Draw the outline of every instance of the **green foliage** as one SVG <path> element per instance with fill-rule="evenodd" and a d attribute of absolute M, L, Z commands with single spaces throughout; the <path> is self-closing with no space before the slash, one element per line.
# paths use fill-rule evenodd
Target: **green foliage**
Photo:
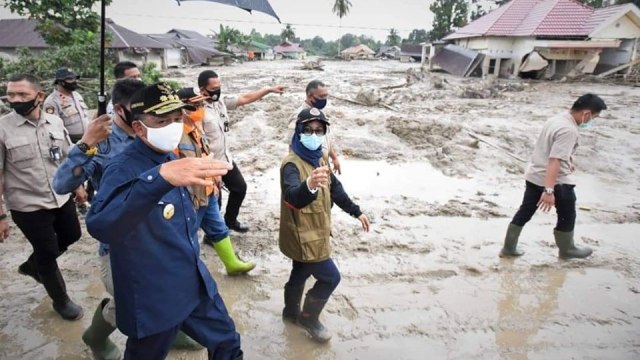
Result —
<path fill-rule="evenodd" d="M 335 14 L 341 19 L 348 14 L 349 10 L 352 5 L 350 1 L 348 0 L 336 0 L 332 9 L 333 13 Z"/>
<path fill-rule="evenodd" d="M 422 29 L 414 29 L 409 35 L 407 39 L 403 39 L 402 42 L 403 45 L 408 44 L 414 45 L 418 45 L 429 40 L 429 35 L 426 30 Z"/>
<path fill-rule="evenodd" d="M 390 29 L 389 35 L 387 37 L 387 41 L 386 39 L 385 45 L 390 46 L 399 46 L 401 43 L 401 38 L 398 34 L 398 31 L 395 29 Z"/>
<path fill-rule="evenodd" d="M 286 26 L 282 31 L 280 35 L 282 41 L 294 41 L 296 37 L 295 33 L 295 29 L 290 25 L 292 24 L 286 24 Z"/>
<path fill-rule="evenodd" d="M 13 13 L 23 16 L 27 16 L 31 19 L 39 20 L 38 30 L 48 44 L 56 46 L 69 46 L 75 44 L 79 40 L 71 35 L 77 31 L 85 31 L 93 33 L 99 31 L 99 15 L 92 10 L 93 5 L 100 3 L 100 0 L 41 0 L 37 1 L 27 0 L 5 0 L 2 5 Z M 108 6 L 112 0 L 104 0 Z"/>
<path fill-rule="evenodd" d="M 221 24 L 218 33 L 216 34 L 218 43 L 219 50 L 224 51 L 229 51 L 229 46 L 234 45 L 241 47 L 245 47 L 249 45 L 252 39 L 259 41 L 259 33 L 256 33 L 254 29 L 250 35 L 246 35 L 237 29 L 233 28 L 229 26 L 225 26 Z"/>
<path fill-rule="evenodd" d="M 452 31 L 463 26 L 467 23 L 468 13 L 468 5 L 466 0 L 437 0 L 430 4 L 429 10 L 434 14 L 432 29 L 429 34 L 430 40 L 439 40 L 441 39 Z"/>
<path fill-rule="evenodd" d="M 151 84 L 159 82 L 161 79 L 161 73 L 156 68 L 156 64 L 151 62 L 143 64 L 140 68 L 142 80 L 143 80 L 145 84 Z"/>

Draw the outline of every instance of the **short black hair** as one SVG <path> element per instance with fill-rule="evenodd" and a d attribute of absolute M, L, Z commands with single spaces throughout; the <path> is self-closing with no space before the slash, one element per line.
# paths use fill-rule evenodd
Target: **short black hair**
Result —
<path fill-rule="evenodd" d="M 125 74 L 125 71 L 130 69 L 133 68 L 137 68 L 136 64 L 130 61 L 123 61 L 116 64 L 113 71 L 114 73 L 115 78 L 118 79 L 124 78 Z"/>
<path fill-rule="evenodd" d="M 138 79 L 132 79 L 124 78 L 126 79 L 121 79 L 116 82 L 112 90 L 112 102 L 115 106 L 115 104 L 126 105 L 130 103 L 130 100 L 133 94 L 145 86 L 144 82 Z"/>
<path fill-rule="evenodd" d="M 35 76 L 30 74 L 22 73 L 17 73 L 10 75 L 8 78 L 8 82 L 15 82 L 26 81 L 30 83 L 35 89 L 39 91 L 42 90 L 42 87 L 39 79 Z"/>
<path fill-rule="evenodd" d="M 587 94 L 580 96 L 574 103 L 571 109 L 573 111 L 578 111 L 589 110 L 593 113 L 599 113 L 603 110 L 608 109 L 603 99 L 596 95 L 587 92 Z"/>
<path fill-rule="evenodd" d="M 326 86 L 322 81 L 318 80 L 311 80 L 313 81 L 309 82 L 306 88 L 306 94 L 309 95 L 312 91 L 317 89 L 320 87 L 324 87 Z"/>
<path fill-rule="evenodd" d="M 218 78 L 218 74 L 215 71 L 211 70 L 206 70 L 202 72 L 201 72 L 198 77 L 198 86 L 201 88 L 206 87 L 210 78 Z"/>

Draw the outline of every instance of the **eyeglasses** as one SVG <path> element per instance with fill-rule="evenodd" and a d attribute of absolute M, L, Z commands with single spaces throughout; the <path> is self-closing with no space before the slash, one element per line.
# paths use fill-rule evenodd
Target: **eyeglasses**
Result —
<path fill-rule="evenodd" d="M 310 128 L 312 127 L 306 126 L 303 129 L 302 133 L 305 135 L 311 135 L 315 133 L 318 136 L 322 136 L 326 134 L 326 129 L 323 127 L 322 127 L 315 129 Z"/>

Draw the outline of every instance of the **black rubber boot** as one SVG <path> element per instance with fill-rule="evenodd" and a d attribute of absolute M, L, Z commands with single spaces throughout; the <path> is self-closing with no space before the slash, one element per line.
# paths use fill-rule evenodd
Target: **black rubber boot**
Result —
<path fill-rule="evenodd" d="M 299 315 L 297 320 L 299 325 L 306 329 L 307 331 L 315 341 L 322 343 L 328 342 L 331 338 L 330 333 L 319 320 L 319 316 L 328 300 L 317 299 L 307 294 L 302 311 Z"/>
<path fill-rule="evenodd" d="M 90 327 L 83 333 L 82 338 L 83 341 L 90 349 L 95 360 L 117 360 L 121 359 L 121 353 L 118 348 L 108 337 L 117 329 L 106 321 L 103 316 L 103 309 L 110 299 L 104 298 L 94 313 Z"/>
<path fill-rule="evenodd" d="M 525 253 L 517 249 L 518 240 L 523 227 L 513 224 L 509 224 L 509 226 L 505 238 L 503 247 L 500 253 L 500 257 L 517 257 L 521 256 Z"/>
<path fill-rule="evenodd" d="M 53 308 L 64 320 L 78 320 L 82 318 L 83 314 L 82 308 L 71 301 L 67 294 L 65 282 L 58 268 L 55 273 L 44 275 L 39 275 L 48 294 L 53 301 Z"/>
<path fill-rule="evenodd" d="M 559 257 L 564 259 L 579 258 L 585 258 L 589 256 L 593 253 L 592 249 L 588 247 L 576 247 L 574 244 L 574 232 L 562 232 L 554 229 L 554 235 L 556 244 L 559 250 Z"/>
<path fill-rule="evenodd" d="M 23 275 L 32 277 L 33 279 L 39 283 L 41 283 L 41 280 L 39 275 L 38 274 L 34 256 L 32 253 L 27 260 L 18 267 L 18 272 Z"/>
<path fill-rule="evenodd" d="M 298 287 L 293 287 L 285 284 L 284 291 L 284 298 L 285 306 L 282 313 L 282 316 L 284 320 L 294 323 L 297 323 L 297 320 L 300 313 L 300 309 L 301 301 L 304 290 L 304 286 Z"/>

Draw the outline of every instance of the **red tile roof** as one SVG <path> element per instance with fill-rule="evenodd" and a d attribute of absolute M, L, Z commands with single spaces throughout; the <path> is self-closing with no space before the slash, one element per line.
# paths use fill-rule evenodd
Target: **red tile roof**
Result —
<path fill-rule="evenodd" d="M 299 45 L 301 44 L 294 43 L 288 42 L 290 41 L 286 41 L 278 45 L 273 47 L 273 51 L 277 53 L 300 53 L 306 51 Z"/>
<path fill-rule="evenodd" d="M 637 8 L 632 4 L 617 5 L 599 9 L 594 9 L 575 0 L 514 0 L 463 27 L 454 33 L 446 36 L 444 40 L 483 36 L 587 36 L 600 25 L 606 22 L 612 17 Z"/>

